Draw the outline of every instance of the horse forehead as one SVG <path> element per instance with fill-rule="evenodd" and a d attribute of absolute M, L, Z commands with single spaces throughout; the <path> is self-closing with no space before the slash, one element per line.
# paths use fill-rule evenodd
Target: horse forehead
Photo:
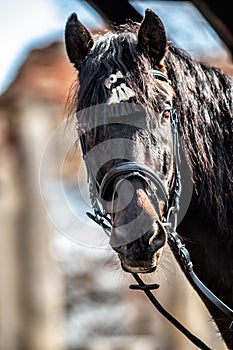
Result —
<path fill-rule="evenodd" d="M 95 42 L 94 50 L 101 51 L 106 51 L 111 50 L 117 47 L 117 48 L 121 47 L 125 49 L 127 49 L 127 44 L 132 45 L 137 44 L 137 37 L 135 33 L 129 32 L 119 32 L 115 33 L 109 32 L 107 34 L 94 36 Z"/>
<path fill-rule="evenodd" d="M 135 34 L 131 33 L 107 33 L 103 35 L 98 35 L 94 37 L 95 39 L 95 44 L 92 50 L 91 57 L 98 60 L 103 64 L 106 63 L 113 66 L 118 65 L 119 61 L 123 60 L 124 53 L 127 51 L 132 51 L 133 45 L 136 49 L 137 42 L 137 38 Z M 133 62 L 128 62 L 130 66 Z"/>

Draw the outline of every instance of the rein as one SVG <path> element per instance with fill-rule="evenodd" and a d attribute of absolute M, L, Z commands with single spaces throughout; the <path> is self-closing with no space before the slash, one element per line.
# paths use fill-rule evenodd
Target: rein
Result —
<path fill-rule="evenodd" d="M 178 136 L 178 117 L 175 109 L 173 109 L 171 117 L 171 123 L 173 135 L 173 152 L 175 168 L 175 182 L 170 207 L 168 207 L 168 197 L 164 186 L 161 180 L 149 167 L 133 162 L 121 162 L 111 168 L 105 175 L 100 185 L 95 179 L 92 179 L 90 168 L 88 162 L 86 149 L 83 135 L 79 137 L 82 150 L 83 158 L 85 162 L 89 181 L 89 188 L 91 204 L 95 214 L 87 212 L 87 216 L 101 226 L 105 232 L 110 238 L 112 225 L 110 214 L 105 212 L 98 198 L 104 198 L 110 183 L 114 183 L 115 187 L 119 179 L 116 178 L 120 176 L 124 179 L 131 177 L 140 177 L 151 187 L 148 180 L 155 185 L 159 193 L 159 196 L 153 192 L 156 197 L 163 198 L 168 210 L 167 218 L 163 221 L 163 227 L 167 231 L 169 247 L 178 255 L 185 270 L 191 279 L 196 288 L 200 290 L 205 297 L 232 320 L 228 330 L 233 331 L 233 310 L 226 305 L 205 286 L 197 276 L 193 270 L 193 265 L 188 251 L 184 244 L 181 240 L 177 232 L 177 215 L 179 211 L 179 206 L 181 191 L 181 175 L 179 169 L 180 160 L 179 149 L 180 146 Z M 131 273 L 138 284 L 129 286 L 130 289 L 143 291 L 161 314 L 165 317 L 193 343 L 199 348 L 205 350 L 212 350 L 194 335 L 170 314 L 166 311 L 150 291 L 159 288 L 159 284 L 145 284 L 137 273 Z M 154 77 L 170 84 L 170 80 L 161 72 L 157 70 L 152 70 Z M 96 187 L 99 189 L 97 194 Z"/>

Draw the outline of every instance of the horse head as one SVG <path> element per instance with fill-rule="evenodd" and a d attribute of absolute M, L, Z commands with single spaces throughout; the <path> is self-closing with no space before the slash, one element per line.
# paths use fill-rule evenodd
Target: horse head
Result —
<path fill-rule="evenodd" d="M 103 35 L 93 36 L 78 20 L 76 14 L 72 14 L 67 21 L 65 35 L 68 57 L 78 71 L 77 113 L 79 134 L 87 162 L 87 166 L 92 187 L 91 194 L 100 204 L 104 212 L 109 218 L 112 227 L 110 241 L 112 248 L 118 253 L 123 269 L 130 272 L 143 273 L 154 271 L 157 266 L 163 248 L 166 242 L 166 232 L 164 222 L 167 215 L 175 182 L 174 152 L 172 122 L 174 92 L 167 77 L 164 62 L 168 45 L 164 27 L 158 16 L 148 9 L 141 24 L 128 25 L 117 32 L 109 32 Z"/>

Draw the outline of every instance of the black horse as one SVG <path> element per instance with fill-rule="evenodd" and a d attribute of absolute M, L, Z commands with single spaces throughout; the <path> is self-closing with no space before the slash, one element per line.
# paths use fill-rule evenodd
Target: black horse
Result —
<path fill-rule="evenodd" d="M 118 254 L 124 270 L 134 273 L 145 273 L 154 271 L 157 267 L 162 250 L 167 241 L 167 222 L 172 215 L 172 222 L 177 220 L 176 212 L 183 204 L 186 194 L 184 190 L 180 193 L 181 187 L 180 183 L 185 174 L 180 168 L 191 169 L 188 173 L 193 185 L 193 189 L 189 205 L 183 219 L 176 223 L 170 223 L 184 243 L 190 254 L 195 273 L 210 290 L 229 307 L 233 309 L 233 178 L 232 174 L 233 158 L 233 98 L 233 86 L 231 78 L 219 70 L 200 63 L 190 57 L 167 40 L 163 24 L 156 14 L 147 9 L 143 23 L 130 23 L 104 35 L 97 35 L 93 38 L 91 34 L 78 20 L 76 14 L 72 14 L 67 22 L 65 35 L 67 52 L 70 60 L 78 71 L 78 88 L 75 108 L 78 115 L 80 137 L 83 151 L 87 164 L 91 185 L 91 199 L 97 214 L 103 212 L 100 221 L 105 228 L 102 218 L 107 219 L 111 226 L 110 244 Z M 231 319 L 197 289 L 218 327 L 223 338 L 229 349 L 233 349 L 233 332 L 229 330 Z M 174 254 L 191 283 L 196 288 L 177 250 L 173 249 Z M 185 157 L 179 162 L 177 130 L 182 141 L 182 147 Z M 97 200 L 101 203 L 102 209 L 97 204 Z"/>

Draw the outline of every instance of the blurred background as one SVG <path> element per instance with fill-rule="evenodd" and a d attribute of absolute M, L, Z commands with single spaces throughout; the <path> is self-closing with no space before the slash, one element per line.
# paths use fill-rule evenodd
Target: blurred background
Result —
<path fill-rule="evenodd" d="M 157 12 L 165 24 L 168 36 L 177 46 L 186 50 L 194 57 L 219 67 L 233 76 L 232 54 L 233 50 L 232 20 L 227 3 L 216 4 L 212 1 L 133 1 L 23 0 L 0 1 L 1 38 L 0 43 L 0 220 L 1 224 L 0 245 L 0 350 L 191 350 L 196 348 L 154 309 L 143 293 L 129 290 L 128 286 L 133 282 L 132 277 L 121 270 L 116 257 L 108 246 L 108 241 L 100 229 L 84 215 L 90 209 L 85 171 L 75 133 L 75 119 L 67 119 L 68 112 L 67 101 L 72 86 L 76 79 L 76 73 L 66 56 L 64 44 L 64 29 L 67 18 L 72 12 L 77 12 L 79 18 L 94 34 L 108 29 L 111 22 L 119 24 L 130 18 L 140 22 L 146 8 L 150 8 Z M 160 283 L 160 289 L 155 293 L 163 305 L 195 334 L 201 337 L 211 348 L 221 350 L 225 349 L 208 313 L 185 279 L 167 247 L 157 272 L 145 280 Z"/>

